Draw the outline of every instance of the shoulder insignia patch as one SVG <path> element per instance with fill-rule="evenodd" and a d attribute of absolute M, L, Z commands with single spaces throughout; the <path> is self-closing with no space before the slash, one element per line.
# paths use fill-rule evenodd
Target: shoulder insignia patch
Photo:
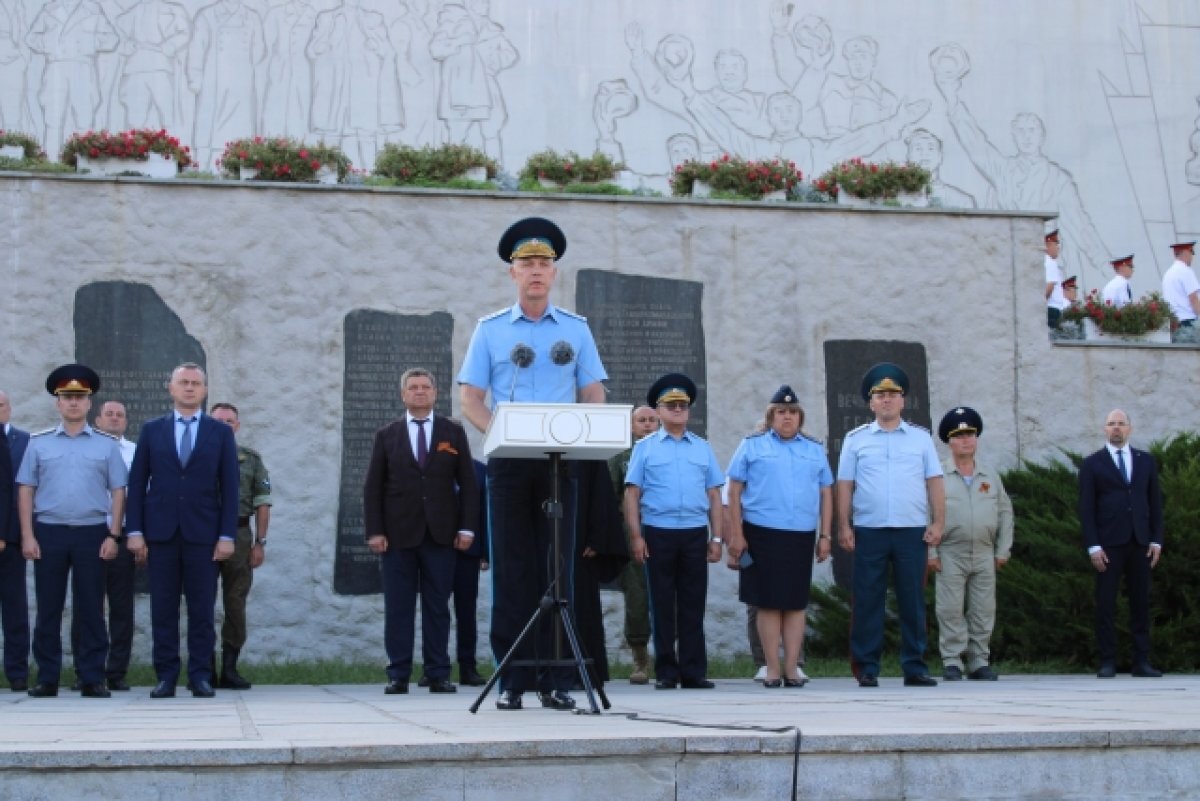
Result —
<path fill-rule="evenodd" d="M 868 428 L 870 424 L 868 423 L 860 426 L 848 432 L 844 437 L 847 438 L 856 434 L 864 431 Z"/>
<path fill-rule="evenodd" d="M 31 433 L 30 436 L 31 438 L 38 437 L 54 433 L 56 430 L 56 428 L 51 428 L 40 431 Z"/>
<path fill-rule="evenodd" d="M 479 318 L 479 322 L 489 321 L 509 312 L 512 307 L 506 307 Z"/>
<path fill-rule="evenodd" d="M 563 313 L 564 315 L 583 322 L 587 322 L 587 318 L 584 316 L 570 310 L 559 307 L 555 307 L 557 311 Z"/>

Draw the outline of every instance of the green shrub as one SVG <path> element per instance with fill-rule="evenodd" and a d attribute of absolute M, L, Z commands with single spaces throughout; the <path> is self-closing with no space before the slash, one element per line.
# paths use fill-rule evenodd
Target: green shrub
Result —
<path fill-rule="evenodd" d="M 435 148 L 428 146 L 419 149 L 389 143 L 378 153 L 373 174 L 395 181 L 395 185 L 444 186 L 463 180 L 460 176 L 470 168 L 486 167 L 488 180 L 497 176 L 498 164 L 480 151 L 467 145 L 449 144 Z M 460 184 L 457 188 L 465 188 Z"/>
<path fill-rule="evenodd" d="M 591 183 L 608 181 L 615 177 L 618 171 L 625 169 L 623 164 L 614 162 L 607 156 L 599 152 L 595 153 L 588 159 L 572 151 L 562 154 L 550 149 L 530 155 L 519 176 L 522 182 L 544 180 L 563 185 L 585 182 Z"/>

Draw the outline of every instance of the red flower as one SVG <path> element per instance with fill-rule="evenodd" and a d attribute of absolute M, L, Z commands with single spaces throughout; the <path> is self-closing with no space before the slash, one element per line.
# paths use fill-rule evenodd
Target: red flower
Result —
<path fill-rule="evenodd" d="M 320 162 L 316 160 L 312 160 L 310 164 L 311 169 L 315 171 L 319 170 L 321 166 Z"/>
<path fill-rule="evenodd" d="M 309 159 L 309 152 L 305 149 L 301 149 L 298 154 L 301 159 Z"/>
<path fill-rule="evenodd" d="M 724 153 L 726 154 L 722 154 L 721 159 L 722 162 L 729 162 L 730 158 L 729 153 Z"/>

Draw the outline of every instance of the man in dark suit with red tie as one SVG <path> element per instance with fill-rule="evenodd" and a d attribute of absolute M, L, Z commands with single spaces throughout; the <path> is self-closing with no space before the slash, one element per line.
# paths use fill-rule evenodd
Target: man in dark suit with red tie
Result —
<path fill-rule="evenodd" d="M 215 643 L 215 605 L 218 564 L 233 555 L 237 530 L 239 472 L 234 434 L 229 426 L 201 413 L 208 389 L 206 372 L 198 364 L 186 363 L 174 369 L 168 387 L 175 410 L 142 426 L 130 473 L 126 522 L 130 550 L 140 562 L 148 549 L 153 648 L 152 654 L 157 680 L 151 698 L 173 698 L 180 668 L 179 607 L 181 592 L 186 599 L 188 619 L 188 685 L 195 697 L 213 697 L 212 665 Z"/>
<path fill-rule="evenodd" d="M 1106 446 L 1086 458 L 1079 470 L 1079 510 L 1084 542 L 1096 572 L 1096 635 L 1100 661 L 1098 678 L 1112 678 L 1116 671 L 1115 611 L 1122 576 L 1125 580 L 1130 606 L 1130 627 L 1134 646 L 1132 676 L 1156 678 L 1163 674 L 1150 664 L 1150 623 L 1149 600 L 1152 570 L 1160 559 L 1163 540 L 1163 504 L 1156 463 L 1150 453 L 1130 447 L 1128 443 L 1132 427 L 1128 416 L 1123 410 L 1112 410 L 1105 420 Z"/>
<path fill-rule="evenodd" d="M 386 694 L 406 694 L 412 670 L 416 597 L 419 590 L 421 599 L 423 669 L 432 693 L 454 693 L 458 688 L 450 682 L 449 635 L 449 599 L 455 576 L 456 551 L 470 548 L 479 514 L 479 496 L 467 436 L 460 422 L 433 414 L 437 393 L 433 375 L 427 370 L 413 367 L 400 376 L 401 397 L 407 411 L 404 417 L 377 431 L 364 485 L 364 520 L 368 547 L 381 556 L 381 575 L 385 606 L 385 647 L 388 657 Z"/>

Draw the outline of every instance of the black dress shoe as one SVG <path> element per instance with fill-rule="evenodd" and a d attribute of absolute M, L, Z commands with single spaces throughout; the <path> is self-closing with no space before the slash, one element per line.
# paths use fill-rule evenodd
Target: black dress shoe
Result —
<path fill-rule="evenodd" d="M 1102 662 L 1097 672 L 1097 677 L 1102 679 L 1115 677 L 1116 673 L 1114 662 Z"/>
<path fill-rule="evenodd" d="M 549 708 L 562 711 L 573 710 L 576 706 L 576 701 L 565 691 L 561 690 L 557 690 L 552 692 L 538 692 L 539 699 L 543 707 Z"/>
<path fill-rule="evenodd" d="M 928 687 L 937 686 L 937 681 L 927 674 L 920 674 L 918 675 L 909 675 L 904 677 L 904 686 L 917 687 Z"/>
<path fill-rule="evenodd" d="M 1132 677 L 1155 678 L 1161 678 L 1163 674 L 1161 671 L 1155 668 L 1145 661 L 1135 663 L 1132 669 Z"/>
<path fill-rule="evenodd" d="M 216 693 L 210 682 L 206 680 L 198 680 L 190 683 L 190 687 L 193 697 L 202 698 L 210 698 L 215 697 Z"/>
<path fill-rule="evenodd" d="M 865 674 L 859 676 L 857 680 L 860 687 L 869 688 L 878 687 L 878 681 L 877 676 Z"/>
<path fill-rule="evenodd" d="M 457 693 L 457 686 L 446 679 L 431 679 L 428 684 L 430 693 Z"/>
<path fill-rule="evenodd" d="M 426 688 L 430 686 L 430 678 L 426 675 L 422 675 L 418 681 L 417 686 L 421 688 Z"/>
<path fill-rule="evenodd" d="M 678 681 L 671 679 L 657 679 L 655 682 L 655 689 L 660 690 L 670 690 L 678 688 Z"/>
<path fill-rule="evenodd" d="M 957 666 L 953 665 L 949 665 L 944 667 L 943 676 L 943 681 L 958 681 L 962 680 L 963 676 L 962 670 Z"/>
<path fill-rule="evenodd" d="M 11 692 L 26 692 L 28 688 L 27 679 L 14 679 L 9 682 Z"/>
<path fill-rule="evenodd" d="M 83 683 L 80 690 L 82 697 L 101 698 L 107 698 L 111 697 L 111 693 L 107 688 L 104 683 Z"/>
<path fill-rule="evenodd" d="M 487 684 L 486 679 L 473 668 L 467 669 L 460 669 L 460 677 L 459 684 L 466 686 L 483 686 Z"/>
<path fill-rule="evenodd" d="M 390 680 L 386 686 L 384 692 L 389 695 L 402 694 L 408 694 L 408 681 Z"/>
<path fill-rule="evenodd" d="M 715 684 L 711 681 L 706 679 L 686 679 L 686 678 L 681 681 L 681 687 L 684 689 L 711 689 L 715 688 Z"/>
<path fill-rule="evenodd" d="M 986 665 L 968 673 L 967 679 L 981 681 L 997 681 L 999 676 L 990 666 Z"/>
<path fill-rule="evenodd" d="M 154 699 L 173 698 L 176 694 L 176 685 L 172 682 L 163 680 L 157 682 L 155 686 L 150 693 L 150 697 Z"/>
<path fill-rule="evenodd" d="M 107 686 L 110 691 L 119 691 L 123 692 L 131 689 L 130 685 L 122 678 L 109 678 L 107 681 Z"/>
<path fill-rule="evenodd" d="M 55 683 L 38 683 L 27 691 L 28 695 L 32 697 L 55 697 L 58 695 L 59 685 Z"/>
<path fill-rule="evenodd" d="M 523 709 L 522 692 L 508 690 L 501 693 L 501 696 L 497 699 L 496 703 L 497 709 L 509 711 Z"/>

